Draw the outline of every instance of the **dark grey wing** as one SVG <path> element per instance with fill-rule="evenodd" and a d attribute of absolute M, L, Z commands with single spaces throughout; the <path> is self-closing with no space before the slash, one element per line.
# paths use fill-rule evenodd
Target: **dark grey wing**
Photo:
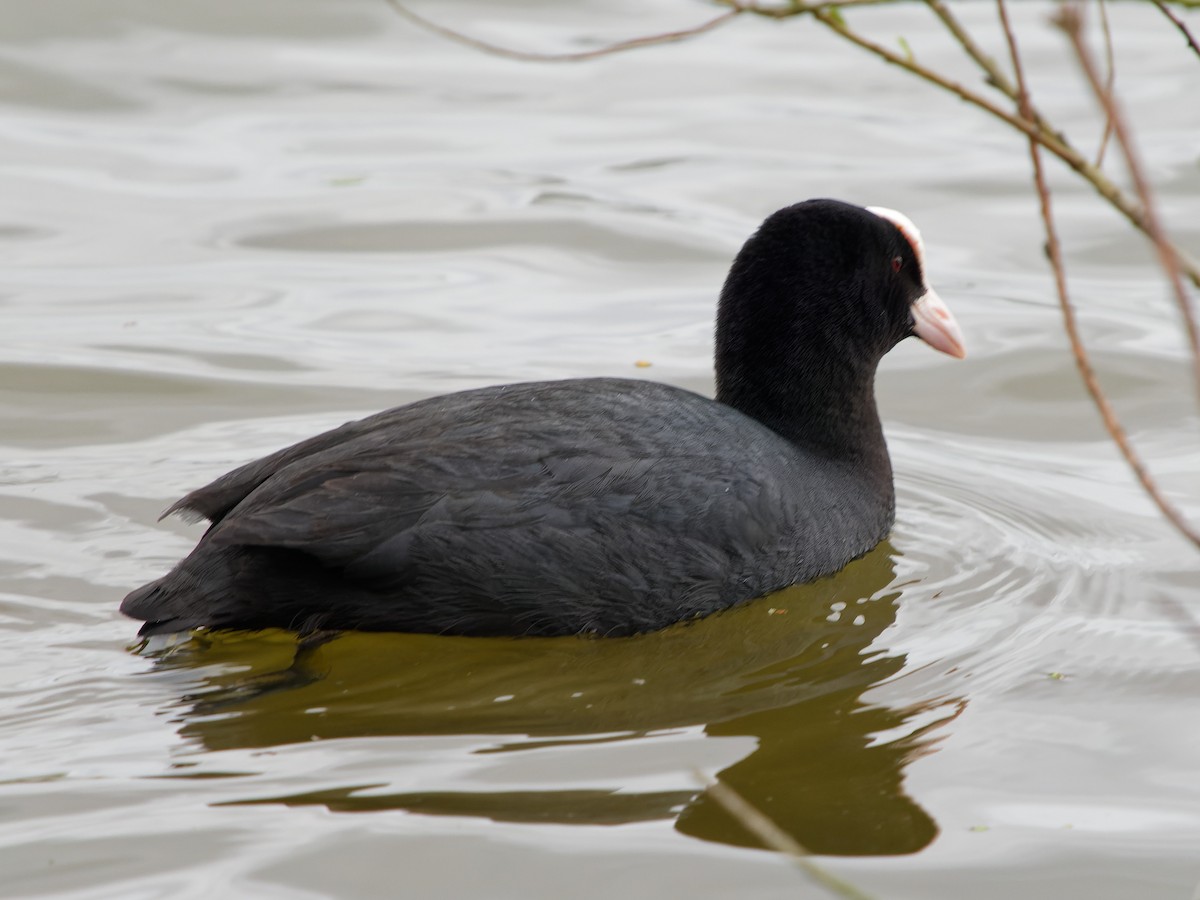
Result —
<path fill-rule="evenodd" d="M 462 447 L 456 460 L 441 456 L 434 465 L 422 458 L 420 443 L 406 445 L 402 456 L 392 449 L 326 461 L 321 454 L 305 457 L 269 477 L 212 527 L 207 539 L 216 544 L 289 548 L 303 552 L 326 564 L 364 575 L 402 562 L 406 548 L 421 534 L 495 531 L 518 540 L 536 526 L 569 535 L 599 522 L 630 516 L 655 518 L 663 515 L 663 504 L 643 498 L 649 472 L 668 465 L 686 471 L 677 459 L 614 459 L 595 452 L 572 452 L 551 456 L 534 447 L 518 448 L 508 445 L 502 458 L 489 454 L 490 444 Z M 330 451 L 341 458 L 355 447 L 353 442 Z M 688 519 L 671 506 L 672 518 Z"/>
<path fill-rule="evenodd" d="M 289 465 L 337 447 L 375 429 L 384 427 L 406 409 L 402 407 L 383 412 L 361 420 L 352 421 L 232 470 L 205 486 L 190 492 L 163 512 L 159 520 L 176 513 L 189 520 L 207 519 L 214 523 L 219 522 L 251 493 L 276 473 Z"/>

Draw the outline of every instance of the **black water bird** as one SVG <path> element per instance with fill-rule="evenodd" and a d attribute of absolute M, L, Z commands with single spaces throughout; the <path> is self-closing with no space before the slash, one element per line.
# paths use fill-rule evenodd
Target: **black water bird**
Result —
<path fill-rule="evenodd" d="M 720 297 L 716 334 L 716 400 L 650 381 L 600 378 L 503 385 L 434 397 L 341 426 L 232 471 L 184 497 L 168 510 L 212 522 L 194 550 L 167 575 L 128 594 L 120 610 L 143 622 L 142 635 L 193 629 L 290 629 L 304 634 L 343 630 L 398 631 L 477 635 L 625 635 L 654 630 L 833 573 L 883 540 L 895 519 L 892 470 L 874 398 L 874 372 L 885 353 L 911 334 L 957 358 L 965 353 L 958 325 L 925 278 L 923 243 L 912 221 L 894 211 L 812 199 L 771 214 L 736 256 Z"/>

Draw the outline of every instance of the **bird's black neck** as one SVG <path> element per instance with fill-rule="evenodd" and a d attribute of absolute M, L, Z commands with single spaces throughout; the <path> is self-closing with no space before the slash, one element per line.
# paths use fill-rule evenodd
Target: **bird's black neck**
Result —
<path fill-rule="evenodd" d="M 862 360 L 845 356 L 827 344 L 820 348 L 804 347 L 805 341 L 776 341 L 766 338 L 754 349 L 729 345 L 717 352 L 717 400 L 754 418 L 797 445 L 825 457 L 885 469 L 890 479 L 890 466 L 874 394 L 874 360 Z"/>

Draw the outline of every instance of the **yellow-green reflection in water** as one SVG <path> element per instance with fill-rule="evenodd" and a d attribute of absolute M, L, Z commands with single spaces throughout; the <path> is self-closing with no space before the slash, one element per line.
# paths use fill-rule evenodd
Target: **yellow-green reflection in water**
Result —
<path fill-rule="evenodd" d="M 620 639 L 565 638 L 497 639 L 352 633 L 297 655 L 294 638 L 284 633 L 204 634 L 157 661 L 160 669 L 196 670 L 201 682 L 181 698 L 181 734 L 190 747 L 211 751 L 258 748 L 343 738 L 451 735 L 497 737 L 472 752 L 503 753 L 585 742 L 613 744 L 684 729 L 700 729 L 711 737 L 752 737 L 755 749 L 717 774 L 814 852 L 847 855 L 912 853 L 929 844 L 938 831 L 934 821 L 903 790 L 903 766 L 930 747 L 929 724 L 915 729 L 910 720 L 958 702 L 944 697 L 896 710 L 863 698 L 864 691 L 898 673 L 905 660 L 874 645 L 894 619 L 901 591 L 893 582 L 892 548 L 886 543 L 833 578 L 789 589 L 719 615 L 652 634 Z M 706 840 L 754 847 L 756 841 L 698 787 L 694 790 L 588 789 L 575 784 L 511 791 L 411 790 L 389 793 L 374 783 L 233 801 L 239 804 L 321 805 L 338 812 L 406 811 L 425 814 L 485 817 L 494 821 L 608 825 L 673 817 L 680 832 Z M 688 771 L 694 763 L 680 758 L 679 771 Z"/>

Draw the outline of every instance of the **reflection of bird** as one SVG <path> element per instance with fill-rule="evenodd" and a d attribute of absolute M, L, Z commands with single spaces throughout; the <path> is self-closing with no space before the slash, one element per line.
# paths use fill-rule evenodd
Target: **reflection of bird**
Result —
<path fill-rule="evenodd" d="M 719 776 L 811 850 L 835 854 L 913 853 L 930 842 L 938 828 L 904 788 L 904 766 L 930 748 L 939 712 L 958 700 L 909 694 L 897 707 L 863 698 L 864 690 L 898 675 L 906 660 L 883 649 L 879 637 L 894 623 L 898 602 L 890 545 L 886 542 L 832 578 L 792 588 L 699 622 L 619 641 L 477 639 L 415 634 L 348 634 L 303 654 L 299 667 L 284 671 L 296 642 L 281 632 L 209 634 L 155 660 L 168 691 L 186 684 L 187 701 L 170 703 L 189 755 L 203 747 L 219 770 L 229 763 L 221 752 L 376 737 L 377 760 L 330 772 L 321 753 L 311 759 L 323 771 L 319 790 L 304 776 L 285 781 L 248 779 L 227 788 L 235 804 L 315 805 L 349 813 L 393 810 L 514 822 L 605 824 L 674 819 L 680 832 L 719 843 L 757 844 L 687 773 L 699 760 L 721 769 Z M 438 736 L 439 766 L 417 778 L 396 760 L 426 755 L 430 736 Z M 530 782 L 528 764 L 540 773 Z"/>
<path fill-rule="evenodd" d="M 595 379 L 501 386 L 437 397 L 354 422 L 242 467 L 180 500 L 171 510 L 203 516 L 214 523 L 191 554 L 166 576 L 129 594 L 121 610 L 144 621 L 144 635 L 193 627 L 385 630 L 469 634 L 624 634 L 652 630 L 831 573 L 879 543 L 893 523 L 892 471 L 873 396 L 873 375 L 882 355 L 911 333 L 953 356 L 964 355 L 958 326 L 924 279 L 921 237 L 901 214 L 818 199 L 786 208 L 769 217 L 736 257 L 722 293 L 717 323 L 717 400 L 653 382 Z"/>

